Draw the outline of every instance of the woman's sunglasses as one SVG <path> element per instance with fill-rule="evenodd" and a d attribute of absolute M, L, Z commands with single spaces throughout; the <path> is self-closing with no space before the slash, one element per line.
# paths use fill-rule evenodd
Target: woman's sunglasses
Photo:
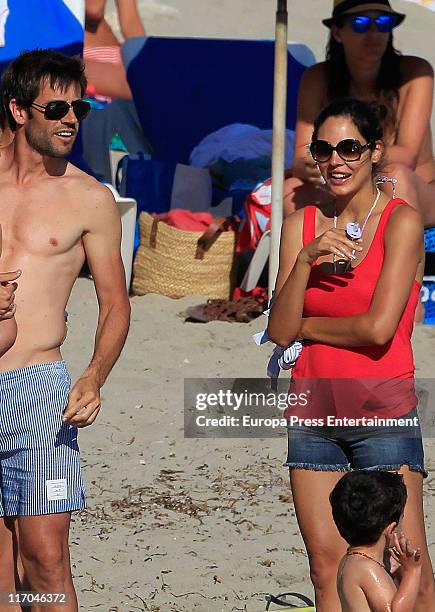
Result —
<path fill-rule="evenodd" d="M 350 25 L 352 29 L 355 33 L 365 33 L 369 31 L 373 23 L 375 24 L 379 32 L 384 33 L 390 33 L 397 24 L 396 16 L 392 14 L 384 14 L 374 18 L 364 15 L 353 15 L 346 18 L 346 20 Z"/>
<path fill-rule="evenodd" d="M 339 156 L 343 161 L 352 162 L 360 160 L 363 152 L 372 147 L 372 143 L 361 144 L 357 139 L 346 139 L 341 141 L 334 147 L 328 142 L 324 140 L 316 140 L 312 142 L 309 147 L 311 155 L 316 162 L 323 163 L 329 161 L 334 150 Z"/>
<path fill-rule="evenodd" d="M 44 114 L 45 119 L 50 120 L 59 120 L 66 116 L 71 107 L 78 121 L 82 120 L 87 116 L 91 109 L 90 103 L 82 99 L 78 99 L 71 102 L 71 104 L 66 101 L 60 100 L 51 101 L 44 105 L 33 103 L 30 106 L 35 109 Z"/>

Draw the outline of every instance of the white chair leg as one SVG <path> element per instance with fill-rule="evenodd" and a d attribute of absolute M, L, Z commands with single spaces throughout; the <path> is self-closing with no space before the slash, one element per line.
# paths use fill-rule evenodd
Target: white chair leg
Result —
<path fill-rule="evenodd" d="M 245 291 L 250 291 L 256 286 L 266 264 L 269 256 L 270 244 L 270 232 L 268 229 L 262 236 L 257 246 L 248 268 L 241 283 L 241 288 Z"/>
<path fill-rule="evenodd" d="M 129 289 L 131 281 L 133 258 L 135 231 L 137 211 L 137 204 L 135 199 L 121 197 L 112 185 L 105 183 L 112 193 L 116 202 L 120 212 L 122 228 L 121 251 L 121 255 L 125 270 L 126 282 L 127 289 Z"/>

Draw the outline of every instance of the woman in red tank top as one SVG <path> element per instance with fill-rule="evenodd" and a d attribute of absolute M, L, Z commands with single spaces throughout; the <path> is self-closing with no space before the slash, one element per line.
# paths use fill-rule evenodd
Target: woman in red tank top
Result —
<path fill-rule="evenodd" d="M 337 612 L 341 610 L 336 587 L 337 567 L 347 547 L 335 528 L 329 503 L 329 494 L 344 472 L 356 469 L 398 470 L 403 474 L 408 493 L 403 529 L 415 546 L 421 548 L 423 561 L 419 596 L 416 611 L 435 610 L 435 596 L 432 568 L 426 542 L 422 504 L 422 483 L 425 475 L 422 443 L 414 390 L 414 367 L 411 343 L 414 316 L 424 269 L 423 231 L 419 214 L 402 199 L 391 200 L 377 189 L 373 178 L 379 170 L 383 149 L 381 121 L 373 107 L 365 102 L 346 99 L 331 103 L 316 119 L 310 150 L 335 200 L 330 206 L 319 209 L 313 205 L 297 211 L 284 221 L 280 249 L 280 266 L 268 328 L 269 337 L 283 348 L 296 340 L 302 340 L 304 348 L 293 369 L 292 390 L 304 398 L 300 405 L 287 410 L 289 444 L 287 461 L 297 518 L 307 549 L 316 597 L 317 612 Z M 358 240 L 358 229 L 364 232 Z M 402 428 L 400 418 L 406 419 Z"/>

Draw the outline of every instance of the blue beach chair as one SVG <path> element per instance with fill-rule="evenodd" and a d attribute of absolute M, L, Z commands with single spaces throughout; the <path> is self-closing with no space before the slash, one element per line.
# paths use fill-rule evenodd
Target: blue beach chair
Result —
<path fill-rule="evenodd" d="M 261 129 L 272 129 L 273 118 L 274 40 L 244 40 L 148 37 L 128 39 L 122 47 L 122 55 L 134 101 L 142 130 L 151 145 L 154 158 L 160 162 L 166 162 L 173 175 L 175 163 L 188 164 L 191 151 L 207 135 L 230 124 L 237 123 L 251 124 Z M 288 86 L 286 124 L 287 129 L 294 129 L 296 120 L 297 96 L 300 79 L 306 67 L 315 63 L 315 56 L 306 45 L 291 42 L 288 47 Z M 241 190 L 226 192 L 215 187 L 213 194 L 213 205 L 218 204 L 228 196 L 232 198 L 232 214 L 241 214 L 244 201 L 249 192 Z M 138 213 L 142 208 L 137 192 L 143 188 L 138 184 L 132 193 L 126 192 L 121 195 L 131 195 L 138 200 Z M 255 270 L 251 282 L 260 274 Z M 257 267 L 261 271 L 264 262 L 260 262 Z"/>
<path fill-rule="evenodd" d="M 162 160 L 183 163 L 187 163 L 192 149 L 208 134 L 232 123 L 247 123 L 265 129 L 272 129 L 274 54 L 274 41 L 261 41 L 214 39 L 149 37 L 130 39 L 123 45 L 122 54 L 134 100 L 143 131 L 152 144 L 154 156 Z M 297 93 L 300 79 L 305 68 L 315 62 L 314 55 L 304 44 L 289 44 L 288 63 L 288 85 L 287 128 L 295 129 Z"/>

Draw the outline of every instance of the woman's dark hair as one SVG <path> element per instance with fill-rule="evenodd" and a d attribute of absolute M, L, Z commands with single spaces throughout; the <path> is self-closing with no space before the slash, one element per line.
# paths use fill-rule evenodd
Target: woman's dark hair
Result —
<path fill-rule="evenodd" d="M 383 108 L 373 104 L 351 98 L 342 98 L 333 101 L 324 108 L 317 117 L 314 122 L 314 128 L 312 140 L 317 139 L 320 126 L 330 117 L 348 117 L 354 124 L 365 139 L 367 143 L 371 143 L 374 149 L 375 142 L 383 138 L 382 116 Z"/>
<path fill-rule="evenodd" d="M 16 129 L 16 123 L 9 109 L 9 104 L 12 99 L 16 99 L 18 106 L 29 108 L 39 94 L 41 87 L 45 81 L 53 88 L 67 89 L 71 85 L 78 84 L 83 97 L 87 84 L 82 62 L 77 58 L 67 56 L 49 49 L 40 49 L 23 53 L 9 64 L 1 79 L 2 110 L 12 131 Z"/>
<path fill-rule="evenodd" d="M 381 61 L 381 67 L 375 84 L 376 96 L 376 102 L 385 106 L 387 110 L 383 125 L 390 131 L 395 132 L 397 128 L 397 109 L 399 98 L 399 88 L 402 82 L 402 77 L 400 67 L 400 52 L 393 47 L 393 36 L 391 32 L 388 42 L 387 47 Z M 349 96 L 351 77 L 346 61 L 343 45 L 336 40 L 331 32 L 326 50 L 326 62 L 327 94 L 329 100 Z M 337 20 L 336 25 L 341 28 L 344 24 L 344 20 Z"/>
<path fill-rule="evenodd" d="M 407 497 L 407 491 L 401 474 L 384 471 L 355 471 L 347 474 L 337 483 L 330 495 L 333 517 L 341 536 L 352 546 L 370 545 L 376 543 L 381 536 L 384 529 L 392 523 L 398 523 L 403 513 Z"/>

